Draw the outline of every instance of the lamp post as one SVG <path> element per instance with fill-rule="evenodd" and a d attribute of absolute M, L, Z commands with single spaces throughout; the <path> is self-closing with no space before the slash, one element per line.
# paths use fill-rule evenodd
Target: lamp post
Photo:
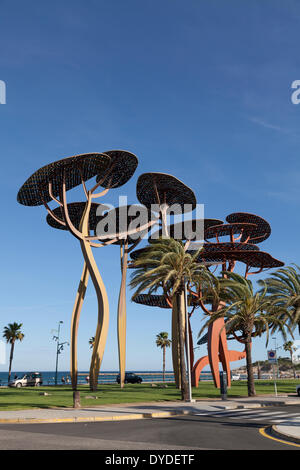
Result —
<path fill-rule="evenodd" d="M 196 401 L 192 399 L 191 377 L 190 353 L 189 334 L 189 332 L 188 313 L 187 296 L 187 280 L 185 279 L 184 285 L 185 305 L 185 314 L 186 334 L 186 353 L 187 361 L 188 381 L 188 402 L 193 402 Z"/>
<path fill-rule="evenodd" d="M 56 356 L 56 361 L 55 380 L 55 385 L 57 385 L 58 364 L 58 359 L 59 355 L 63 349 L 63 345 L 66 344 L 70 345 L 68 344 L 70 343 L 66 342 L 60 343 L 59 340 L 60 330 L 60 326 L 63 322 L 64 321 L 59 321 L 58 325 L 57 336 L 53 336 L 53 341 L 54 339 L 57 343 Z"/>
<path fill-rule="evenodd" d="M 276 360 L 274 365 L 273 363 L 273 369 L 274 381 L 275 395 L 277 398 L 277 392 L 276 375 L 278 376 L 278 366 L 276 369 L 276 374 L 275 372 L 275 363 L 277 367 L 277 339 L 276 337 L 272 337 L 272 338 L 275 342 L 275 348 Z"/>

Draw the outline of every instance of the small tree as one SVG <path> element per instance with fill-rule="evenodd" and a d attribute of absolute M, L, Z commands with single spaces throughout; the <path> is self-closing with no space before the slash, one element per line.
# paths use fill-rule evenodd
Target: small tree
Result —
<path fill-rule="evenodd" d="M 15 342 L 19 340 L 19 341 L 23 341 L 24 335 L 21 331 L 21 329 L 23 325 L 15 322 L 14 323 L 10 323 L 4 328 L 3 335 L 7 342 L 11 344 L 10 356 L 9 363 L 8 382 L 10 382 L 12 363 L 13 359 Z"/>
<path fill-rule="evenodd" d="M 294 378 L 296 378 L 296 374 L 295 369 L 293 362 L 293 352 L 298 348 L 293 347 L 293 342 L 291 341 L 287 341 L 287 342 L 283 344 L 283 346 L 284 350 L 290 353 L 290 356 L 291 362 Z"/>
<path fill-rule="evenodd" d="M 168 337 L 168 333 L 166 332 L 162 332 L 157 335 L 156 336 L 156 343 L 157 347 L 161 347 L 163 351 L 163 382 L 165 382 L 165 364 L 166 348 L 171 346 L 171 341 Z"/>
<path fill-rule="evenodd" d="M 252 338 L 267 333 L 267 344 L 269 337 L 269 330 L 270 326 L 280 330 L 284 338 L 286 338 L 285 323 L 277 314 L 277 310 L 267 295 L 267 290 L 266 286 L 261 292 L 254 292 L 252 282 L 235 273 L 225 272 L 225 277 L 219 280 L 219 292 L 220 300 L 227 304 L 227 306 L 213 313 L 202 329 L 199 334 L 200 335 L 207 326 L 219 318 L 225 318 L 226 324 L 226 332 L 237 340 L 245 345 L 247 374 L 248 396 L 256 396 L 254 381 L 252 358 Z"/>
<path fill-rule="evenodd" d="M 267 278 L 263 281 L 259 281 L 259 285 L 262 282 L 266 284 L 268 289 L 268 293 L 274 305 L 281 307 L 280 314 L 281 318 L 288 321 L 292 328 L 298 327 L 299 334 L 300 332 L 300 266 L 294 265 L 296 267 L 289 266 L 279 269 L 272 274 L 271 277 Z"/>
<path fill-rule="evenodd" d="M 201 250 L 191 254 L 186 251 L 183 242 L 169 238 L 161 238 L 156 240 L 149 240 L 149 244 L 139 257 L 131 264 L 134 269 L 130 283 L 131 287 L 137 289 L 133 295 L 133 299 L 142 292 L 147 291 L 151 294 L 161 288 L 166 297 L 171 300 L 173 310 L 176 314 L 177 331 L 179 332 L 179 356 L 182 400 L 188 399 L 188 389 L 185 360 L 184 345 L 185 334 L 184 327 L 185 314 L 184 309 L 184 283 L 186 282 L 188 286 L 192 286 L 198 278 L 203 276 L 203 273 L 208 271 L 196 261 Z"/>

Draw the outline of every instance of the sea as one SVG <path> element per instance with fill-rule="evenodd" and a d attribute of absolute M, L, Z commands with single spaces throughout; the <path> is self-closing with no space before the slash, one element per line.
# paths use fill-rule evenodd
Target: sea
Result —
<path fill-rule="evenodd" d="M 11 376 L 11 380 L 16 376 L 21 377 L 27 373 L 34 372 L 41 372 L 43 380 L 43 385 L 55 385 L 55 371 L 40 371 L 29 370 L 25 371 L 12 371 Z M 163 375 L 162 371 L 131 371 L 129 370 L 125 372 L 132 372 L 142 377 L 143 382 L 154 383 L 163 381 Z M 118 374 L 118 371 L 104 371 L 99 374 L 98 384 L 109 384 L 116 383 L 116 378 Z M 58 371 L 57 376 L 57 384 L 63 384 L 65 379 L 65 385 L 71 382 L 69 371 Z M 89 371 L 80 371 L 78 374 L 78 384 L 87 384 L 86 378 L 89 374 Z M 4 386 L 7 385 L 8 376 L 8 372 L 0 372 L 0 386 Z M 172 371 L 165 371 L 165 382 L 174 383 L 174 375 Z M 201 374 L 201 381 L 207 381 L 212 380 L 212 373 L 203 371 Z M 241 380 L 246 379 L 246 375 L 241 375 Z"/>

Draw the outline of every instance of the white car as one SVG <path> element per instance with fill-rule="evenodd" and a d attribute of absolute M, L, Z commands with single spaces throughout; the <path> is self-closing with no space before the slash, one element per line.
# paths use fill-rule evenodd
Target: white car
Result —
<path fill-rule="evenodd" d="M 240 375 L 238 374 L 233 374 L 231 378 L 232 381 L 236 381 L 240 380 Z"/>
<path fill-rule="evenodd" d="M 13 387 L 20 388 L 28 386 L 38 386 L 42 385 L 43 382 L 41 373 L 35 372 L 30 372 L 32 373 L 27 373 L 22 376 L 23 377 L 18 377 L 8 383 L 8 387 Z"/>
<path fill-rule="evenodd" d="M 296 392 L 299 397 L 300 397 L 300 386 L 299 384 L 296 388 Z"/>

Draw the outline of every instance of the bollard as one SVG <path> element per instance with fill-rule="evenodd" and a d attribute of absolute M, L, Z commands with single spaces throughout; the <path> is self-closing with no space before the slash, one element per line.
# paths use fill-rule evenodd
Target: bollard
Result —
<path fill-rule="evenodd" d="M 227 400 L 227 376 L 226 372 L 220 371 L 220 388 L 221 396 L 222 400 Z"/>

